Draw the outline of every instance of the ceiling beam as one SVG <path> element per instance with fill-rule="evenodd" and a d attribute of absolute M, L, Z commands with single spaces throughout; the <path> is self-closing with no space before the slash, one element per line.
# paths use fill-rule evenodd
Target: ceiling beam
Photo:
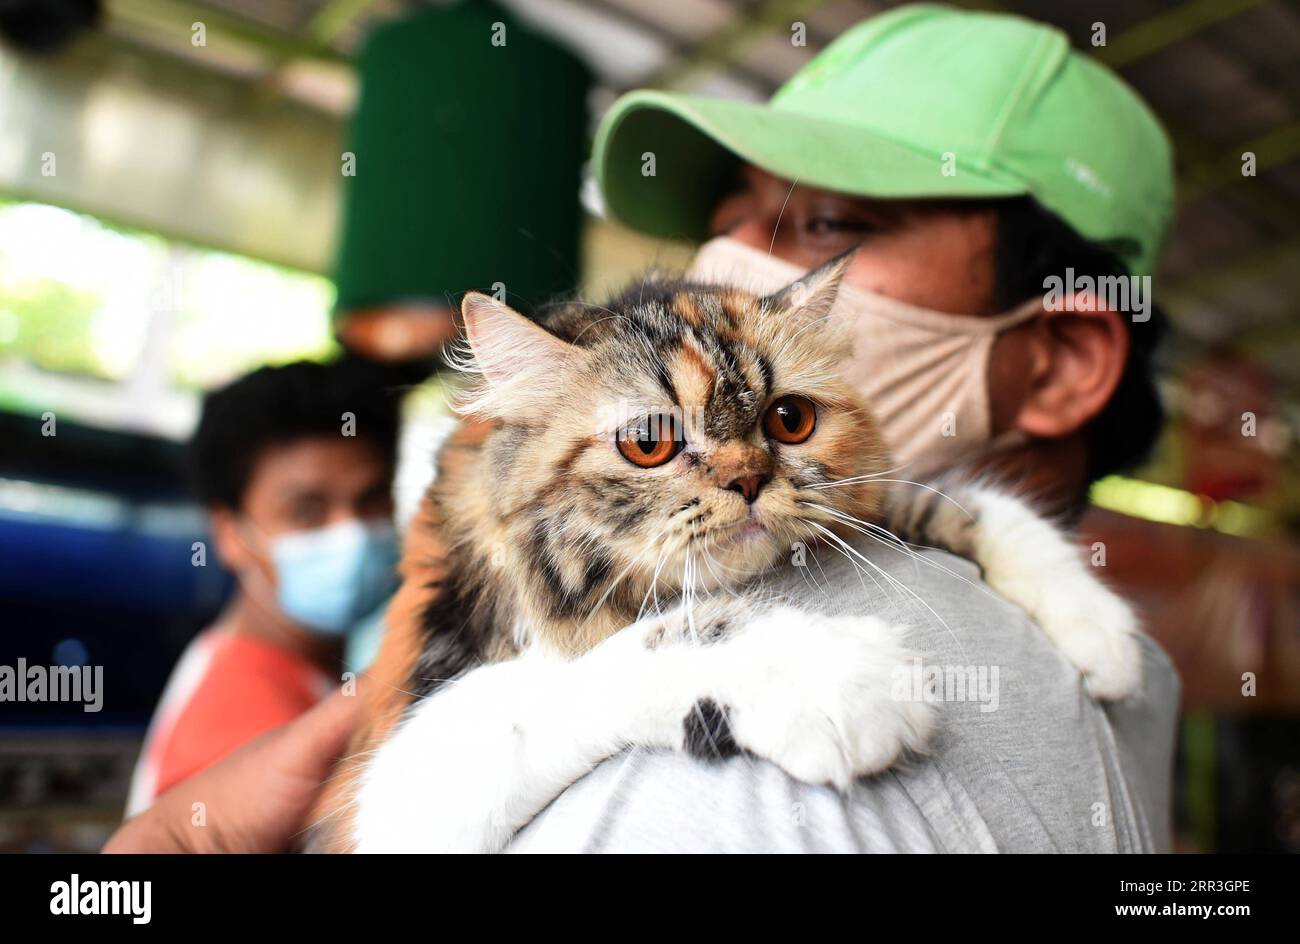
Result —
<path fill-rule="evenodd" d="M 1193 164 L 1183 175 L 1179 184 L 1179 202 L 1185 203 L 1226 187 L 1235 186 L 1257 179 L 1242 174 L 1243 154 L 1250 151 L 1256 155 L 1256 173 L 1290 162 L 1300 156 L 1300 120 L 1275 128 L 1256 138 L 1244 142 L 1227 154 Z"/>
<path fill-rule="evenodd" d="M 1108 38 L 1107 45 L 1093 49 L 1093 56 L 1113 68 L 1119 69 L 1151 56 L 1216 24 L 1266 3 L 1271 0 L 1192 0 L 1163 13 L 1145 19 Z"/>
<path fill-rule="evenodd" d="M 761 2 L 745 4 L 735 20 L 704 39 L 687 59 L 670 63 L 634 86 L 644 88 L 665 88 L 680 87 L 690 78 L 703 71 L 736 67 L 737 62 L 752 45 L 778 30 L 788 30 L 793 22 L 814 12 L 824 4 L 826 0 L 761 0 Z M 772 81 L 763 76 L 762 80 L 768 92 L 773 89 Z"/>
<path fill-rule="evenodd" d="M 566 0 L 577 6 L 590 10 L 611 21 L 645 34 L 658 42 L 668 50 L 668 61 L 691 59 L 693 46 L 680 35 L 661 22 L 633 9 L 600 0 Z M 763 74 L 738 62 L 732 69 L 733 77 L 751 86 L 761 95 L 769 94 L 773 87 L 771 80 Z M 613 87 L 614 94 L 619 95 L 635 89 L 646 87 L 658 69 L 647 77 L 634 82 Z"/>
<path fill-rule="evenodd" d="M 328 0 L 311 19 L 306 29 L 306 34 L 311 42 L 325 46 L 329 46 L 345 31 L 372 7 L 376 4 L 378 0 Z"/>
<path fill-rule="evenodd" d="M 1193 303 L 1197 300 L 1227 292 L 1244 282 L 1268 275 L 1281 268 L 1294 269 L 1300 256 L 1300 236 L 1264 250 L 1199 273 L 1176 283 L 1162 293 L 1162 300 L 1174 305 Z"/>
<path fill-rule="evenodd" d="M 128 30 L 133 26 L 153 27 L 161 22 L 177 31 L 178 36 L 188 37 L 193 23 L 202 23 L 210 38 L 215 37 L 253 48 L 281 59 L 304 58 L 322 60 L 335 63 L 348 62 L 347 58 L 324 43 L 301 38 L 293 34 L 271 28 L 193 0 L 108 0 L 106 7 L 109 22 L 123 25 Z"/>

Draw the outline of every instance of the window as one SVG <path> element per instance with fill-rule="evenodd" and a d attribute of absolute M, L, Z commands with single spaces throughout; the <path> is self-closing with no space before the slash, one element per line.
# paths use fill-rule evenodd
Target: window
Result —
<path fill-rule="evenodd" d="M 335 349 L 329 318 L 335 290 L 327 279 L 240 256 L 171 242 L 160 236 L 116 227 L 82 214 L 43 204 L 0 201 L 0 409 L 40 415 L 48 411 L 96 425 L 186 437 L 196 418 L 198 392 L 262 364 L 328 357 Z"/>

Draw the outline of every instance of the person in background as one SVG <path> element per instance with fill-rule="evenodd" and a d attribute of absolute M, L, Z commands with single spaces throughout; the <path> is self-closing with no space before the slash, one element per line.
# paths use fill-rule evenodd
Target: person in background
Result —
<path fill-rule="evenodd" d="M 398 426 L 397 400 L 367 366 L 347 360 L 327 365 L 305 362 L 260 369 L 206 396 L 190 450 L 194 488 L 208 511 L 214 554 L 236 577 L 237 589 L 217 621 L 191 641 L 175 669 L 153 718 L 131 785 L 128 816 L 148 806 L 161 792 L 206 768 L 263 733 L 299 716 L 339 684 L 344 639 L 349 629 L 384 604 L 395 587 L 396 543 L 391 492 Z"/>

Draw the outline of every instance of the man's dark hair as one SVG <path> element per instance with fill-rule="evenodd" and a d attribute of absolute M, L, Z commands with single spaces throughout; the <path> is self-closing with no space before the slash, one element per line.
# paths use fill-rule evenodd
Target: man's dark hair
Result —
<path fill-rule="evenodd" d="M 369 443 L 390 463 L 395 463 L 398 428 L 398 395 L 384 371 L 351 358 L 328 364 L 301 361 L 282 366 L 263 367 L 205 396 L 200 420 L 189 447 L 189 467 L 194 490 L 202 503 L 238 509 L 259 458 L 268 447 L 307 437 L 342 435 L 345 413 L 354 414 L 356 439 Z"/>
<path fill-rule="evenodd" d="M 1128 271 L 1114 250 L 1086 239 L 1029 196 L 991 202 L 997 213 L 995 264 L 998 310 L 1006 310 L 1034 295 L 1043 295 L 1047 277 L 1064 278 L 1069 267 L 1077 276 L 1104 277 L 1127 276 Z M 1088 481 L 1134 467 L 1148 457 L 1163 427 L 1165 416 L 1154 378 L 1154 355 L 1167 327 L 1164 312 L 1152 305 L 1149 320 L 1140 323 L 1125 319 L 1130 339 L 1129 353 L 1118 385 L 1108 404 L 1084 429 L 1088 453 Z"/>

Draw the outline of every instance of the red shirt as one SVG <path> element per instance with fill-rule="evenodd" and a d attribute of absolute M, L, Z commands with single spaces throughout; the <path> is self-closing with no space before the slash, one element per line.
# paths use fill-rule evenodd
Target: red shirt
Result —
<path fill-rule="evenodd" d="M 160 793 L 212 764 L 263 733 L 301 715 L 338 684 L 301 655 L 268 642 L 240 634 L 218 624 L 201 633 L 189 644 L 171 675 L 150 727 L 132 781 L 127 815 L 133 815 L 148 807 Z"/>

